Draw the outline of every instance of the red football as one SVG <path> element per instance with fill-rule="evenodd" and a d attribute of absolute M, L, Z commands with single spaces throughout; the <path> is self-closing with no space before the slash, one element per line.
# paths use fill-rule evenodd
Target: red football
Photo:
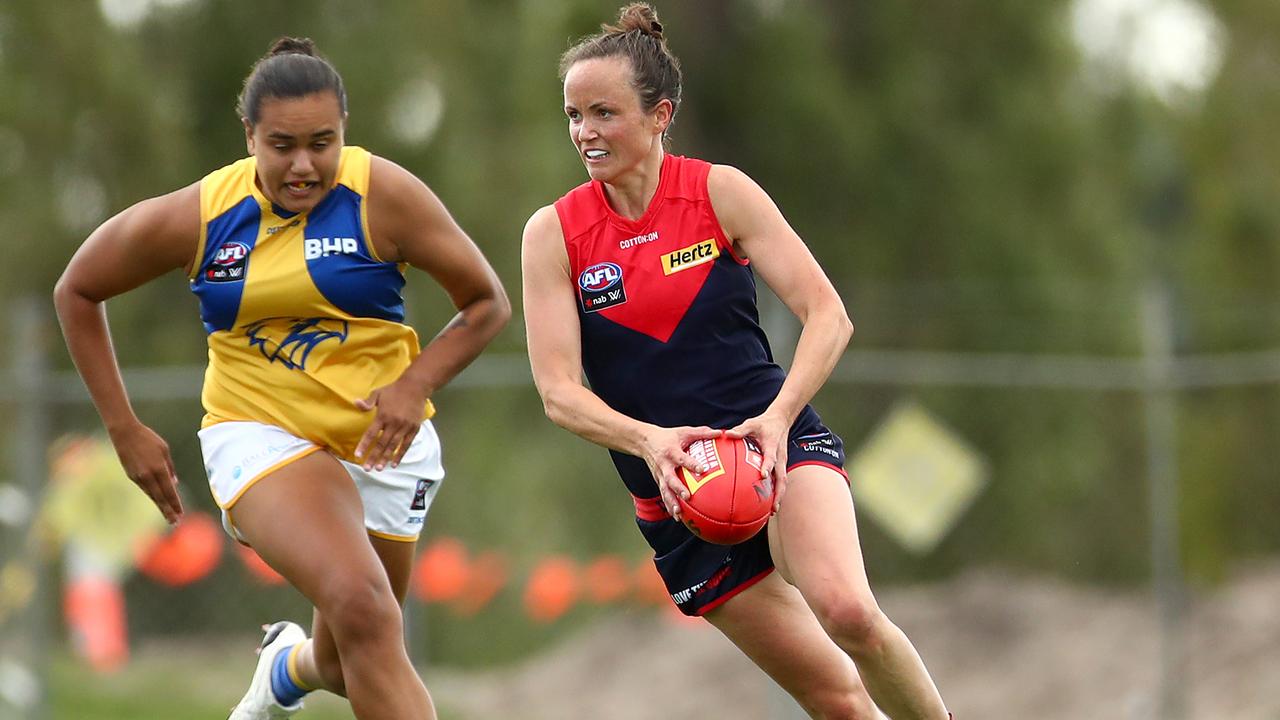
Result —
<path fill-rule="evenodd" d="M 691 494 L 688 500 L 680 500 L 683 521 L 695 535 L 709 542 L 728 545 L 741 543 L 753 537 L 768 522 L 774 502 L 774 487 L 771 479 L 764 477 L 761 470 L 763 458 L 758 446 L 749 438 L 737 439 L 722 436 L 696 441 L 686 448 L 686 452 L 708 467 L 707 472 L 695 473 L 681 467 L 679 475 Z"/>

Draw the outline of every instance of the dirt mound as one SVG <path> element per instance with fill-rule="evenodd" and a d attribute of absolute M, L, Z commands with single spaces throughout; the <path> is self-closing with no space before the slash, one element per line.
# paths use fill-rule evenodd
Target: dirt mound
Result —
<path fill-rule="evenodd" d="M 1149 595 L 1101 590 L 989 571 L 973 571 L 944 584 L 880 591 L 881 605 L 917 644 L 954 712 L 963 720 L 1145 720 L 1155 718 L 1161 647 L 1153 601 Z M 472 720 L 519 718 L 523 720 L 609 720 L 688 719 L 789 720 L 803 717 L 763 675 L 707 624 L 632 613 L 604 619 L 545 652 L 510 668 L 468 674 L 432 667 L 426 680 L 441 707 Z M 1280 715 L 1280 681 L 1280 563 L 1252 568 L 1216 592 L 1191 600 L 1184 629 L 1186 717 L 1198 720 L 1273 720 Z"/>

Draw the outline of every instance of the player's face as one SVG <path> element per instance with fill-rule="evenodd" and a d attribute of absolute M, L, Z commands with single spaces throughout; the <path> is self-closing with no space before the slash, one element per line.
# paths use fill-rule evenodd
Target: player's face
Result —
<path fill-rule="evenodd" d="M 299 98 L 267 98 L 262 101 L 258 122 L 252 126 L 245 122 L 248 151 L 257 158 L 257 184 L 265 196 L 277 206 L 293 213 L 305 212 L 315 207 L 333 187 L 336 179 L 343 140 L 345 118 L 335 92 L 319 92 Z"/>
<path fill-rule="evenodd" d="M 670 119 L 670 103 L 664 100 L 652 111 L 647 113 L 642 109 L 639 95 L 632 85 L 632 69 L 629 59 L 620 56 L 580 60 L 569 69 L 564 82 L 565 112 L 568 118 L 570 137 L 592 179 L 613 183 L 624 173 L 636 167 L 653 152 L 661 153 L 661 135 Z"/>

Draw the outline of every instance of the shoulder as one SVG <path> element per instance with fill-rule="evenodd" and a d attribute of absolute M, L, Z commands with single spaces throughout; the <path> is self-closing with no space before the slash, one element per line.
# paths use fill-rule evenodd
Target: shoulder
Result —
<path fill-rule="evenodd" d="M 735 167 L 723 164 L 714 164 L 709 167 L 707 178 L 707 187 L 714 203 L 717 197 L 723 198 L 732 197 L 744 193 L 758 191 L 759 187 L 746 173 Z"/>
<path fill-rule="evenodd" d="M 197 206 L 206 220 L 215 218 L 253 197 L 253 191 L 256 174 L 256 158 L 249 156 L 210 172 L 194 184 L 198 187 L 197 196 Z"/>
<path fill-rule="evenodd" d="M 555 205 L 547 205 L 534 212 L 527 222 L 522 236 L 521 255 L 522 271 L 526 281 L 534 280 L 558 274 L 567 274 L 569 265 L 565 236 Z"/>
<path fill-rule="evenodd" d="M 760 186 L 744 172 L 733 166 L 718 164 L 711 166 L 707 179 L 707 193 L 715 213 L 727 230 L 734 226 L 737 220 L 772 205 L 772 201 Z"/>
<path fill-rule="evenodd" d="M 394 161 L 377 155 L 370 155 L 370 164 L 367 201 L 369 220 L 385 229 L 394 228 L 398 231 L 412 231 L 420 225 L 433 223 L 442 216 L 447 214 L 440 201 L 425 183 L 414 174 Z"/>
<path fill-rule="evenodd" d="M 151 233 L 165 233 L 167 242 L 177 236 L 183 239 L 194 238 L 200 233 L 202 183 L 197 182 L 171 192 L 141 201 L 125 211 L 145 221 Z"/>
<path fill-rule="evenodd" d="M 372 196 L 376 194 L 392 201 L 411 198 L 416 194 L 429 191 L 425 183 L 412 173 L 397 163 L 382 156 L 370 154 L 369 184 Z"/>
<path fill-rule="evenodd" d="M 539 245 L 557 241 L 562 241 L 564 236 L 560 218 L 555 205 L 548 205 L 540 208 L 532 214 L 526 223 L 523 235 L 525 245 L 535 244 Z"/>

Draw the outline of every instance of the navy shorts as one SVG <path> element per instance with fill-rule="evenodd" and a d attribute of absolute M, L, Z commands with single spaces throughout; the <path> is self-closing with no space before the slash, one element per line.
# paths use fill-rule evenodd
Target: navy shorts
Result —
<path fill-rule="evenodd" d="M 654 562 L 673 601 L 685 615 L 700 616 L 715 608 L 768 575 L 774 568 L 770 551 L 767 531 L 763 530 L 747 541 L 731 546 L 709 543 L 693 535 L 683 524 L 668 515 L 659 497 L 636 498 L 637 526 L 655 553 Z M 823 425 L 816 413 L 807 407 L 789 433 L 788 470 L 807 465 L 825 465 L 848 477 L 843 469 L 845 459 L 842 439 Z M 649 469 L 639 458 L 634 458 L 646 475 Z"/>

